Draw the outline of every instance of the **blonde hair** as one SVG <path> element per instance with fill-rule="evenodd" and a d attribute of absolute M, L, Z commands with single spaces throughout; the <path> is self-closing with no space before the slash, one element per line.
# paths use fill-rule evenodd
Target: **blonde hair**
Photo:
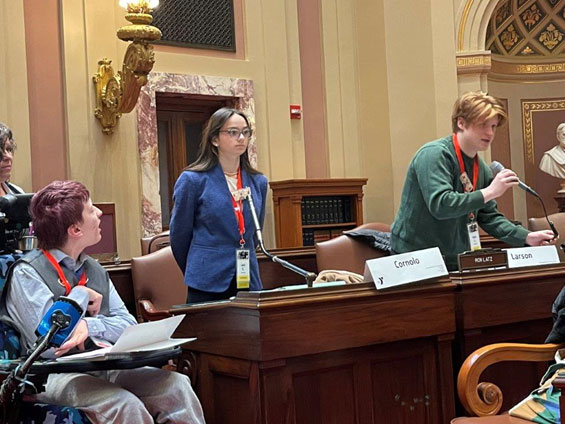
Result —
<path fill-rule="evenodd" d="M 496 116 L 499 116 L 498 127 L 506 122 L 507 118 L 507 114 L 501 101 L 480 91 L 476 92 L 468 92 L 459 97 L 455 103 L 452 116 L 452 128 L 454 133 L 460 131 L 458 124 L 458 119 L 462 118 L 466 125 L 474 123 L 483 122 Z"/>

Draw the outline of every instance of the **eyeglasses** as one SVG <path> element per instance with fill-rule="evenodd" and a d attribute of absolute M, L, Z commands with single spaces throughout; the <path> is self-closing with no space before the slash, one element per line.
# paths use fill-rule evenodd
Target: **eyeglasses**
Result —
<path fill-rule="evenodd" d="M 244 129 L 240 131 L 240 130 L 233 128 L 229 128 L 231 129 L 223 130 L 218 131 L 221 133 L 223 132 L 226 133 L 233 139 L 239 139 L 242 134 L 245 139 L 249 139 L 252 135 L 253 133 L 252 129 L 248 128 L 244 128 Z"/>

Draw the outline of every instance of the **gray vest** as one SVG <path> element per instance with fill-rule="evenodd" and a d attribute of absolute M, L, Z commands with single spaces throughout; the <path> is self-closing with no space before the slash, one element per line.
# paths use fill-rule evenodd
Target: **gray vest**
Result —
<path fill-rule="evenodd" d="M 65 287 L 59 283 L 59 277 L 57 271 L 40 250 L 33 250 L 19 260 L 29 263 L 35 269 L 42 278 L 44 283 L 47 285 L 54 295 L 54 301 L 65 295 Z M 100 264 L 90 257 L 88 255 L 82 268 L 86 272 L 87 280 L 86 287 L 87 287 L 101 294 L 103 298 L 99 314 L 108 315 L 109 311 L 109 277 L 107 272 Z M 78 284 L 78 279 L 73 272 L 64 266 L 60 266 L 72 289 Z"/>
<path fill-rule="evenodd" d="M 41 250 L 33 250 L 20 259 L 12 265 L 6 278 L 6 282 L 0 298 L 0 320 L 5 323 L 17 329 L 17 327 L 7 313 L 6 302 L 7 295 L 11 282 L 12 272 L 19 262 L 26 262 L 34 268 L 54 295 L 54 301 L 65 295 L 65 287 L 58 282 L 59 278 L 58 273 L 42 252 Z M 105 315 L 109 315 L 109 277 L 107 272 L 100 264 L 88 256 L 83 265 L 88 280 L 85 286 L 101 294 L 103 297 L 100 310 L 100 314 Z M 75 287 L 78 281 L 73 272 L 62 265 L 61 267 L 71 287 Z"/>

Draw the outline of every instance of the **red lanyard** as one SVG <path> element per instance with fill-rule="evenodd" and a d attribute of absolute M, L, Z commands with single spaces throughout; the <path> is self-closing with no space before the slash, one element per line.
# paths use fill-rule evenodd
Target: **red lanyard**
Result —
<path fill-rule="evenodd" d="M 465 173 L 465 168 L 461 151 L 457 137 L 457 133 L 454 133 L 453 138 L 453 142 L 456 154 L 458 159 L 460 170 L 461 175 Z M 478 167 L 479 165 L 478 154 L 476 154 L 474 159 L 473 172 L 473 191 L 477 190 L 476 189 L 478 178 Z M 465 188 L 464 186 L 464 190 L 467 191 Z"/>
<path fill-rule="evenodd" d="M 65 289 L 65 295 L 68 295 L 71 291 L 71 286 L 65 276 L 59 264 L 51 254 L 47 250 L 43 250 L 43 252 L 46 257 L 56 270 L 59 276 L 59 282 Z M 77 285 L 84 286 L 88 282 L 85 271 L 83 270 L 82 274 L 79 280 Z"/>
<path fill-rule="evenodd" d="M 236 201 L 232 194 L 231 198 L 234 211 L 238 225 L 240 236 L 240 244 L 242 247 L 245 243 L 243 236 L 245 232 L 245 226 L 243 212 L 243 204 L 242 200 Z M 239 168 L 237 175 L 237 190 L 242 190 L 241 168 Z"/>

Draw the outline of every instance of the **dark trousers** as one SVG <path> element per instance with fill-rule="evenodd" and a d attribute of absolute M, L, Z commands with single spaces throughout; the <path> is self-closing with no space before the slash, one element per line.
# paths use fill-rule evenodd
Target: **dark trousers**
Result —
<path fill-rule="evenodd" d="M 191 303 L 206 302 L 216 301 L 228 299 L 236 295 L 238 291 L 235 276 L 230 284 L 229 288 L 225 291 L 221 292 L 209 292 L 200 290 L 190 287 L 188 289 L 187 303 Z M 248 291 L 248 289 L 244 289 L 243 291 Z"/>

